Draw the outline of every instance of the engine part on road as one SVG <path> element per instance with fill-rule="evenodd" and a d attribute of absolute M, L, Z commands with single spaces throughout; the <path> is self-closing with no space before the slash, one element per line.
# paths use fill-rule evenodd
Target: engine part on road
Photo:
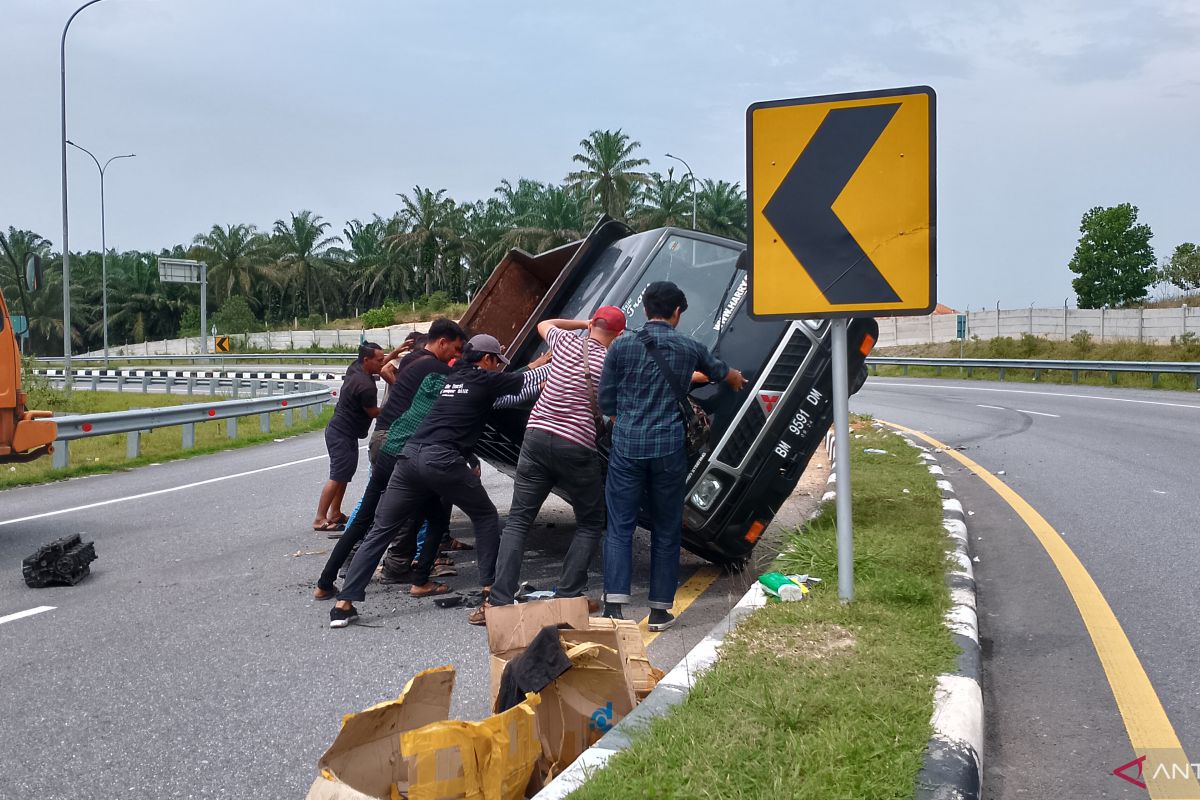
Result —
<path fill-rule="evenodd" d="M 58 585 L 74 586 L 90 574 L 90 563 L 97 558 L 93 542 L 83 542 L 79 533 L 53 541 L 41 547 L 32 555 L 24 559 L 22 569 L 25 582 L 30 588 L 41 588 Z"/>

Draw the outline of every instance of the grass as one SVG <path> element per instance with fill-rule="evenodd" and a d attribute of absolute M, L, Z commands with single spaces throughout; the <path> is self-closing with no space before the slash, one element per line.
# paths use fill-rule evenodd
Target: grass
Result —
<path fill-rule="evenodd" d="M 953 358 L 975 358 L 1054 359 L 1110 361 L 1165 361 L 1188 362 L 1200 360 L 1200 341 L 1190 335 L 1166 346 L 1126 341 L 1099 343 L 1088 337 L 1077 336 L 1066 342 L 1025 335 L 1018 339 L 1003 337 L 987 340 L 973 340 L 960 345 L 956 342 L 879 348 L 872 355 L 884 357 L 920 357 Z M 1133 388 L 1155 388 L 1179 390 L 1195 390 L 1195 376 L 1160 374 L 1156 382 L 1150 373 L 1115 373 L 1112 378 L 1107 371 L 1080 371 L 1077 383 L 1089 385 L 1112 385 Z M 1000 380 L 999 371 L 994 369 L 973 369 L 970 375 L 963 369 L 926 367 L 911 367 L 881 366 L 872 370 L 872 374 L 887 376 L 937 377 L 982 380 Z M 1006 368 L 1003 380 L 1030 383 L 1071 384 L 1076 382 L 1070 370 L 1026 370 Z"/>
<path fill-rule="evenodd" d="M 957 649 L 941 621 L 949 602 L 944 583 L 947 541 L 941 525 L 941 500 L 933 479 L 914 451 L 894 436 L 858 422 L 860 438 L 853 439 L 856 600 L 845 606 L 837 598 L 835 516 L 830 505 L 802 531 L 793 532 L 777 567 L 825 578 L 803 603 L 773 603 L 756 612 L 727 639 L 715 668 L 701 677 L 684 703 L 635 737 L 633 746 L 610 760 L 608 766 L 571 797 L 577 800 L 620 798 L 810 798 L 814 800 L 911 798 L 929 734 L 935 676 L 952 668 Z M 886 449 L 886 455 L 864 454 L 865 447 Z"/>
<path fill-rule="evenodd" d="M 239 418 L 237 439 L 227 439 L 225 420 L 196 424 L 195 448 L 183 450 L 181 428 L 176 426 L 156 429 L 141 436 L 141 457 L 131 460 L 126 459 L 126 436 L 122 434 L 95 437 L 72 441 L 69 446 L 69 467 L 61 470 L 52 469 L 50 456 L 29 463 L 0 465 L 0 489 L 109 472 L 248 446 L 272 440 L 283 435 L 293 435 L 323 428 L 332 414 L 332 409 L 301 422 L 296 411 L 292 428 L 284 427 L 283 412 L 270 414 L 271 433 L 261 433 L 257 416 Z M 71 413 L 95 413 L 175 405 L 190 402 L 204 402 L 204 396 L 81 391 L 66 392 L 41 389 L 31 394 L 41 405 L 31 403 L 31 407 Z"/>

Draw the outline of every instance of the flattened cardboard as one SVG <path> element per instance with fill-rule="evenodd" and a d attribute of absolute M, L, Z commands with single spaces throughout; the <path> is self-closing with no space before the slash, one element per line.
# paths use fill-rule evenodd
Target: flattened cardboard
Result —
<path fill-rule="evenodd" d="M 502 674 L 506 663 L 524 650 L 544 626 L 551 625 L 558 627 L 565 626 L 579 630 L 587 630 L 589 621 L 586 597 L 545 600 L 487 608 L 486 622 L 490 659 L 490 692 L 491 706 L 494 710 Z"/>

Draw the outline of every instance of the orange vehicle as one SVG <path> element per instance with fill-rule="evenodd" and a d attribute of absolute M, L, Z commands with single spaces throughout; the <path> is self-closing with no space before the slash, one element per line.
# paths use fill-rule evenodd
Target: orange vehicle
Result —
<path fill-rule="evenodd" d="M 20 355 L 10 316 L 2 294 L 0 292 L 0 463 L 29 461 L 52 452 L 52 446 L 57 436 L 57 425 L 50 419 L 52 411 L 31 411 L 26 408 L 26 395 L 21 389 L 21 372 Z"/>

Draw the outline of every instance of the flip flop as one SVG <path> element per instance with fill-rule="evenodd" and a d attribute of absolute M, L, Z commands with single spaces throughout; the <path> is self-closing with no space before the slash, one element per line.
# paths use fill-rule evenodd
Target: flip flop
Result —
<path fill-rule="evenodd" d="M 432 569 L 430 575 L 435 578 L 444 577 L 458 576 L 457 570 L 452 567 L 442 565 L 438 565 Z"/>
<path fill-rule="evenodd" d="M 340 531 L 344 530 L 344 525 L 327 521 L 319 526 L 313 526 L 312 530 L 315 532 L 325 532 Z"/>
<path fill-rule="evenodd" d="M 448 585 L 437 582 L 433 582 L 433 588 L 426 590 L 422 590 L 417 587 L 413 587 L 409 592 L 410 596 L 419 598 L 449 593 L 451 590 Z"/>
<path fill-rule="evenodd" d="M 463 542 L 455 538 L 450 538 L 449 550 L 455 550 L 464 551 L 475 550 L 474 546 Z"/>
<path fill-rule="evenodd" d="M 452 567 L 456 566 L 455 562 L 451 558 L 447 557 L 439 557 L 434 561 L 435 566 L 445 566 Z"/>
<path fill-rule="evenodd" d="M 341 524 L 343 525 L 347 523 L 349 519 L 347 515 L 343 513 L 344 514 L 340 514 L 335 523 L 336 524 Z"/>

